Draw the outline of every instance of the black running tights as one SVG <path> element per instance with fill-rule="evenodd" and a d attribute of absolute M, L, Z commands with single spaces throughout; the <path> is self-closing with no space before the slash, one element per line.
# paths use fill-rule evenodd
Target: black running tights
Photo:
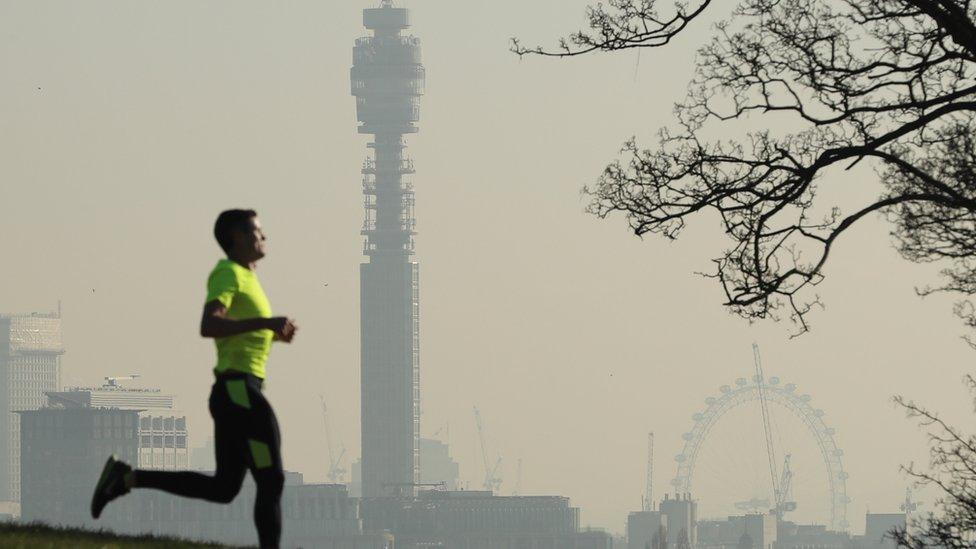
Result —
<path fill-rule="evenodd" d="M 230 503 L 238 493 L 247 470 L 251 471 L 257 487 L 254 516 L 261 548 L 277 548 L 280 542 L 282 521 L 280 503 L 284 482 L 284 476 L 280 453 L 280 432 L 274 412 L 261 392 L 261 379 L 247 375 L 221 375 L 214 384 L 209 401 L 210 412 L 214 420 L 215 432 L 216 471 L 213 476 L 187 471 L 136 470 L 134 478 L 134 487 L 159 489 L 176 495 L 221 503 Z"/>

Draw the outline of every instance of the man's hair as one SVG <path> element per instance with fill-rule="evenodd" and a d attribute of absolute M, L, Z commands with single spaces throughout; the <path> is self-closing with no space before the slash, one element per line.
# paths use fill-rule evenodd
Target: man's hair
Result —
<path fill-rule="evenodd" d="M 214 227 L 214 235 L 218 243 L 225 253 L 229 253 L 233 245 L 233 233 L 239 231 L 243 232 L 247 230 L 250 219 L 257 216 L 256 210 L 232 209 L 221 212 L 217 218 Z"/>

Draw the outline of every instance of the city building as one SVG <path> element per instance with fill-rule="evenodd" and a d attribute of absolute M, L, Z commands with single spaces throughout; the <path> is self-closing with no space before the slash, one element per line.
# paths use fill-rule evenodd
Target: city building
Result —
<path fill-rule="evenodd" d="M 907 526 L 908 520 L 906 513 L 867 513 L 865 517 L 865 533 L 862 539 L 859 540 L 861 549 L 894 549 L 898 546 L 891 537 L 891 533 L 896 529 L 904 530 Z"/>
<path fill-rule="evenodd" d="M 21 521 L 42 521 L 56 525 L 86 527 L 97 527 L 89 514 L 91 495 L 107 456 L 115 453 L 120 459 L 133 463 L 138 457 L 138 411 L 87 407 L 83 408 L 45 408 L 18 412 L 22 436 L 21 455 L 23 465 L 21 479 Z"/>
<path fill-rule="evenodd" d="M 691 498 L 690 494 L 676 494 L 673 499 L 667 493 L 659 506 L 660 513 L 666 517 L 668 547 L 677 549 L 697 547 L 698 540 L 697 527 L 697 503 Z"/>
<path fill-rule="evenodd" d="M 178 537 L 191 540 L 212 541 L 236 545 L 252 545 L 257 538 L 253 518 L 256 487 L 249 474 L 233 503 L 224 505 L 176 497 L 157 491 L 137 491 L 110 505 L 105 514 L 115 531 L 130 533 L 148 533 Z M 286 483 L 282 498 L 283 536 L 282 547 L 325 547 L 367 549 L 393 549 L 393 538 L 391 534 L 384 532 L 364 535 L 357 500 L 348 496 L 345 486 L 330 484 L 304 484 L 300 473 L 286 473 Z"/>
<path fill-rule="evenodd" d="M 579 526 L 579 509 L 570 506 L 568 498 L 555 496 L 495 496 L 489 491 L 454 491 L 424 490 L 416 498 L 369 498 L 361 501 L 365 531 L 391 531 L 395 537 L 398 549 L 416 549 L 428 547 L 443 547 L 456 549 L 612 549 L 611 536 L 605 532 L 594 530 L 582 531 Z"/>
<path fill-rule="evenodd" d="M 845 549 L 860 548 L 860 545 L 854 545 L 851 536 L 846 532 L 829 531 L 826 526 L 817 524 L 809 525 L 796 524 L 788 521 L 781 521 L 778 527 L 776 549 Z"/>
<path fill-rule="evenodd" d="M 442 484 L 443 488 L 449 491 L 459 490 L 459 465 L 450 455 L 450 449 L 447 443 L 433 439 L 421 438 L 419 449 L 419 482 L 424 485 Z"/>
<path fill-rule="evenodd" d="M 425 89 L 419 39 L 400 34 L 410 26 L 407 9 L 394 7 L 391 0 L 382 0 L 380 7 L 363 11 L 364 26 L 374 34 L 355 40 L 350 86 L 356 102 L 360 133 L 374 136 L 368 147 L 374 151 L 362 167 L 366 214 L 362 233 L 365 237 L 364 252 L 369 261 L 361 265 L 361 400 L 363 493 L 364 497 L 414 496 L 418 479 L 419 426 L 419 265 L 410 259 L 414 249 L 413 184 L 403 178 L 413 173 L 413 163 L 404 155 L 404 135 L 418 131 L 419 99 Z"/>
<path fill-rule="evenodd" d="M 21 453 L 20 420 L 15 411 L 41 408 L 46 402 L 45 393 L 60 389 L 61 358 L 64 353 L 60 313 L 50 314 L 0 314 L 0 415 L 0 502 L 20 502 L 20 467 Z"/>
<path fill-rule="evenodd" d="M 447 443 L 434 439 L 421 438 L 419 442 L 419 461 L 418 486 L 428 487 L 428 488 L 437 486 L 448 491 L 460 490 L 459 465 L 450 455 L 450 448 Z M 354 497 L 362 497 L 362 460 L 355 460 L 351 466 L 351 481 L 349 485 L 349 493 Z"/>
<path fill-rule="evenodd" d="M 753 549 L 776 549 L 777 545 L 777 524 L 776 517 L 771 514 L 748 514 L 737 516 L 730 516 L 725 521 L 720 520 L 700 521 L 697 526 L 698 536 L 697 547 L 704 549 L 735 549 L 749 547 Z"/>
<path fill-rule="evenodd" d="M 138 467 L 148 469 L 180 470 L 189 468 L 188 436 L 186 418 L 175 409 L 173 395 L 163 393 L 158 389 L 143 389 L 123 387 L 118 384 L 119 378 L 109 377 L 105 385 L 95 388 L 75 388 L 48 393 L 48 406 L 72 409 L 81 408 L 111 408 L 123 410 L 135 410 L 139 412 L 138 436 L 139 440 Z"/>
<path fill-rule="evenodd" d="M 658 549 L 667 538 L 667 517 L 659 511 L 639 511 L 630 513 L 627 520 L 627 549 Z"/>
<path fill-rule="evenodd" d="M 203 445 L 198 447 L 192 447 L 190 450 L 190 469 L 201 471 L 213 471 L 216 466 L 214 438 L 212 434 L 206 437 Z"/>

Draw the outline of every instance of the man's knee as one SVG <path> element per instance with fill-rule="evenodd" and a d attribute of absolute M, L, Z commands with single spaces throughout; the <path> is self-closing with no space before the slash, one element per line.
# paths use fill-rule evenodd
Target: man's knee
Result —
<path fill-rule="evenodd" d="M 236 478 L 230 475 L 217 475 L 214 479 L 214 501 L 218 503 L 229 503 L 234 500 L 241 488 L 243 478 Z"/>
<path fill-rule="evenodd" d="M 285 482 L 284 472 L 276 468 L 269 468 L 264 470 L 260 470 L 255 476 L 258 491 L 273 497 L 277 497 L 281 495 Z"/>

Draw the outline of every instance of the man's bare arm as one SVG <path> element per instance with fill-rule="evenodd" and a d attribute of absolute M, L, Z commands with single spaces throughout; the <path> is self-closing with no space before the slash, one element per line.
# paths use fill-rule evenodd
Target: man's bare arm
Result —
<path fill-rule="evenodd" d="M 286 317 L 261 318 L 245 319 L 238 320 L 227 318 L 227 309 L 220 301 L 214 300 L 205 304 L 200 327 L 200 336 L 207 338 L 221 338 L 264 329 L 269 329 L 274 332 L 277 340 L 290 342 L 297 328 L 292 320 Z"/>

